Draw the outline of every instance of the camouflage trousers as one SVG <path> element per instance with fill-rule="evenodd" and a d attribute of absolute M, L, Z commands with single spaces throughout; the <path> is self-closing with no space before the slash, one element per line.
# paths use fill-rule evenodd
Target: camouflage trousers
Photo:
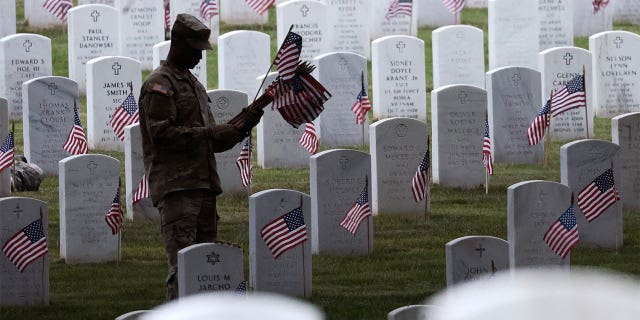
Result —
<path fill-rule="evenodd" d="M 216 208 L 216 195 L 209 189 L 197 189 L 171 192 L 159 201 L 158 206 L 161 217 L 161 230 L 169 266 L 169 272 L 166 280 L 167 292 L 167 301 L 178 298 L 177 259 L 177 251 L 197 243 L 214 242 L 217 238 L 217 224 L 219 219 Z"/>

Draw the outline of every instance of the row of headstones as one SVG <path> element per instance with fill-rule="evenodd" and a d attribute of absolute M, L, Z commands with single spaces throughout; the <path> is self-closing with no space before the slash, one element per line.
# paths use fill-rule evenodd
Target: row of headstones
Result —
<path fill-rule="evenodd" d="M 340 229 L 339 224 L 342 215 L 324 217 L 312 214 L 322 197 L 322 193 L 312 190 L 311 196 L 293 190 L 273 189 L 256 193 L 249 198 L 249 253 L 250 273 L 248 286 L 244 279 L 243 250 L 233 245 L 210 243 L 193 245 L 178 252 L 178 276 L 181 296 L 211 291 L 246 291 L 248 287 L 257 291 L 270 292 L 292 296 L 310 297 L 312 292 L 312 254 L 363 255 L 371 254 L 373 250 L 373 221 L 369 217 L 354 236 Z M 544 242 L 543 237 L 548 228 L 569 205 L 570 188 L 560 183 L 547 181 L 529 181 L 512 185 L 508 190 L 508 241 L 488 236 L 471 236 L 455 239 L 445 245 L 447 286 L 493 275 L 499 271 L 529 267 L 559 267 L 568 270 L 570 257 L 562 259 Z M 60 241 L 61 257 L 69 263 L 99 262 L 117 258 L 117 236 L 112 236 L 101 218 L 102 228 L 93 228 L 88 222 L 96 219 L 86 212 L 107 211 L 104 203 L 97 208 L 77 203 L 72 209 L 63 198 L 66 191 L 61 190 Z M 0 269 L 5 276 L 0 280 L 3 290 L 0 294 L 0 305 L 48 304 L 48 256 L 34 262 L 21 273 L 3 254 L 0 258 Z M 297 207 L 301 208 L 307 230 L 307 236 L 311 243 L 311 249 L 308 241 L 288 250 L 276 259 L 264 241 L 260 240 L 260 229 L 274 219 Z M 4 243 L 17 231 L 34 220 L 43 219 L 43 230 L 48 230 L 46 202 L 28 198 L 11 197 L 0 199 L 0 242 Z M 105 168 L 115 159 L 104 162 L 86 162 L 83 156 L 74 156 L 60 167 L 78 165 L 82 170 L 64 169 L 76 175 L 74 183 L 84 184 L 83 197 L 93 197 L 96 201 L 104 194 L 91 186 L 89 180 L 97 178 L 105 184 L 103 190 L 116 189 L 117 178 L 102 179 L 96 176 L 110 170 L 117 173 L 117 168 Z M 608 227 L 595 229 L 580 223 L 580 243 L 592 246 L 619 249 L 622 245 L 622 217 L 619 205 L 614 212 L 607 212 Z M 332 188 L 346 190 L 344 186 L 337 184 Z M 74 217 L 67 216 L 68 211 L 76 212 Z M 97 257 L 95 251 L 100 251 L 103 257 Z M 362 171 L 362 165 L 353 171 Z"/>

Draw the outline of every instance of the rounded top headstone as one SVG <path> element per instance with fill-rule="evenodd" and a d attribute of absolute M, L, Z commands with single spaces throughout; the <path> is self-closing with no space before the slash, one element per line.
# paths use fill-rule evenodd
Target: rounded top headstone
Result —
<path fill-rule="evenodd" d="M 308 303 L 295 299 L 273 294 L 258 293 L 246 296 L 240 296 L 232 294 L 212 293 L 187 297 L 161 306 L 155 309 L 153 313 L 149 313 L 140 319 L 145 320 L 203 320 L 207 319 L 230 320 L 252 320 L 256 319 L 269 320 L 320 320 L 324 319 L 322 312 L 316 307 Z"/>
<path fill-rule="evenodd" d="M 500 320 L 513 319 L 526 320 L 541 319 L 592 320 L 608 318 L 620 320 L 636 319 L 640 311 L 640 283 L 637 278 L 593 270 L 572 268 L 571 273 L 550 269 L 527 270 L 519 269 L 515 273 L 503 272 L 490 279 L 476 281 L 450 288 L 432 298 L 427 303 L 443 307 L 431 309 L 427 320 L 461 320 L 465 319 L 484 320 Z M 461 305 L 461 301 L 469 302 Z"/>

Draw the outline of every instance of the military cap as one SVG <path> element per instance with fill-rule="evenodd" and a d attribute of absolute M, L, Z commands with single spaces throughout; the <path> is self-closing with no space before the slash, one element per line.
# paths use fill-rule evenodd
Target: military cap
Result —
<path fill-rule="evenodd" d="M 208 50 L 212 48 L 209 42 L 209 38 L 211 30 L 194 16 L 189 14 L 182 13 L 177 15 L 176 21 L 174 23 L 171 32 L 171 38 L 179 38 L 185 40 L 188 45 L 195 49 L 204 50 Z"/>

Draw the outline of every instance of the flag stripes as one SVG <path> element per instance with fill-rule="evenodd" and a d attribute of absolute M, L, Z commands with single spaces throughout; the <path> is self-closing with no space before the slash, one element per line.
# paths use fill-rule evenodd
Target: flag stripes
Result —
<path fill-rule="evenodd" d="M 278 217 L 265 225 L 261 230 L 261 236 L 265 243 L 272 253 L 275 260 L 286 251 L 293 248 L 307 240 L 307 233 L 303 215 L 302 208 L 299 207 L 283 215 Z"/>
<path fill-rule="evenodd" d="M 246 187 L 251 183 L 253 177 L 252 170 L 251 155 L 252 147 L 251 142 L 249 137 L 244 142 L 239 156 L 236 161 L 236 166 L 238 167 L 242 184 Z"/>
<path fill-rule="evenodd" d="M 110 123 L 117 137 L 122 141 L 124 141 L 124 127 L 131 124 L 137 123 L 139 119 L 138 107 L 132 92 L 125 98 L 125 99 L 122 103 L 116 110 L 110 119 Z"/>
<path fill-rule="evenodd" d="M 366 179 L 365 184 L 363 191 L 359 194 L 358 198 L 346 214 L 343 219 L 339 225 L 355 236 L 356 233 L 362 221 L 371 215 L 370 204 L 368 198 L 368 179 Z"/>
<path fill-rule="evenodd" d="M 583 189 L 578 193 L 578 205 L 588 222 L 592 222 L 596 219 L 620 199 L 620 195 L 614 183 L 613 169 L 608 169 L 603 173 L 597 177 Z"/>
<path fill-rule="evenodd" d="M 271 6 L 275 3 L 275 0 L 245 0 L 248 5 L 261 16 L 263 13 L 268 11 Z"/>
<path fill-rule="evenodd" d="M 319 148 L 318 138 L 316 132 L 315 126 L 313 122 L 311 122 L 306 124 L 305 130 L 302 136 L 300 137 L 299 142 L 307 151 L 313 155 L 316 154 Z"/>
<path fill-rule="evenodd" d="M 56 17 L 63 22 L 66 22 L 67 18 L 68 10 L 73 7 L 73 1 L 69 0 L 47 0 L 43 3 L 43 7 L 50 13 Z"/>
<path fill-rule="evenodd" d="M 574 210 L 573 205 L 571 205 L 550 227 L 546 232 L 543 239 L 553 251 L 555 251 L 563 260 L 569 252 L 578 244 L 579 240 L 578 227 Z"/>
<path fill-rule="evenodd" d="M 81 124 L 77 108 L 74 104 L 74 123 L 71 129 L 63 146 L 63 149 L 70 153 L 72 155 L 86 154 L 88 152 L 88 148 L 86 136 L 83 128 Z"/>
<path fill-rule="evenodd" d="M 582 75 L 578 75 L 569 81 L 560 89 L 554 92 L 551 97 L 552 102 L 551 107 L 551 115 L 555 117 L 567 111 L 575 108 L 584 107 L 586 108 L 586 97 L 584 83 L 584 78 Z"/>
<path fill-rule="evenodd" d="M 48 251 L 46 239 L 43 229 L 41 218 L 32 222 L 7 240 L 2 248 L 2 250 L 11 262 L 17 267 L 20 272 L 23 272 L 30 263 L 45 255 Z"/>
<path fill-rule="evenodd" d="M 10 132 L 4 140 L 2 146 L 0 146 L 0 172 L 1 172 L 8 168 L 12 166 L 14 162 L 14 136 L 13 132 Z"/>
<path fill-rule="evenodd" d="M 550 108 L 550 100 L 548 100 L 544 106 L 540 110 L 538 114 L 534 120 L 530 125 L 527 131 L 527 139 L 529 145 L 535 145 L 539 143 L 545 135 L 547 127 L 549 127 L 550 123 L 550 114 L 549 116 Z"/>
<path fill-rule="evenodd" d="M 430 163 L 429 154 L 429 146 L 427 146 L 427 150 L 422 158 L 417 170 L 413 177 L 412 182 L 412 194 L 415 202 L 420 202 L 425 199 L 429 182 L 429 167 Z"/>
<path fill-rule="evenodd" d="M 140 182 L 139 183 L 135 193 L 132 200 L 132 204 L 134 204 L 134 205 L 139 201 L 150 196 L 148 184 L 148 180 L 145 173 L 143 175 Z"/>

